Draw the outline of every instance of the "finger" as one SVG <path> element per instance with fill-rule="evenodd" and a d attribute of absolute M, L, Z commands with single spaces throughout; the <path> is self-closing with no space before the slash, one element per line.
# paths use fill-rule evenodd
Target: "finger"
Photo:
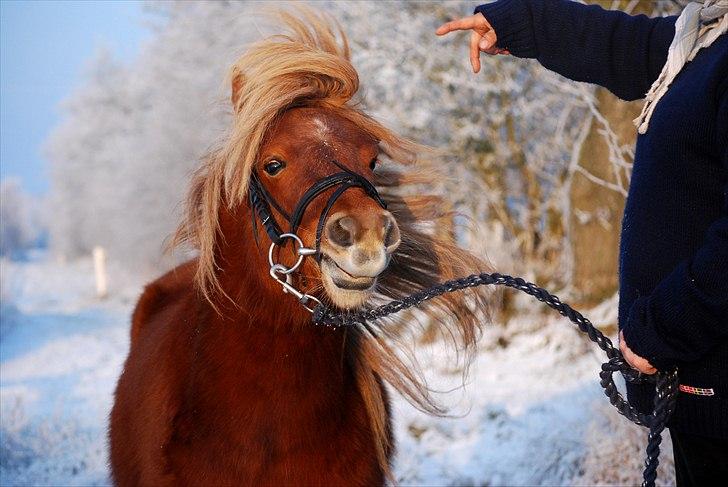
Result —
<path fill-rule="evenodd" d="M 619 338 L 619 348 L 628 364 L 635 369 L 648 375 L 656 374 L 657 370 L 649 361 L 635 354 L 627 345 L 624 339 L 623 332 L 620 331 Z"/>
<path fill-rule="evenodd" d="M 479 49 L 484 52 L 487 52 L 492 47 L 490 43 L 486 40 L 488 39 L 482 38 L 484 39 L 481 39 L 478 45 Z"/>
<path fill-rule="evenodd" d="M 623 341 L 620 345 L 620 348 L 625 359 L 630 366 L 635 369 L 640 370 L 642 365 L 641 358 L 633 353 Z"/>
<path fill-rule="evenodd" d="M 644 373 L 649 375 L 653 374 L 657 372 L 657 370 L 648 360 L 641 357 L 639 357 L 640 365 L 640 370 Z"/>
<path fill-rule="evenodd" d="M 492 30 L 484 33 L 482 38 L 479 43 L 480 50 L 485 51 L 495 47 L 495 39 L 492 34 Z"/>
<path fill-rule="evenodd" d="M 624 337 L 622 332 L 620 330 L 619 339 L 619 348 L 626 362 L 632 367 L 639 370 L 637 361 L 638 357 L 632 352 L 626 344 Z"/>
<path fill-rule="evenodd" d="M 474 73 L 478 73 L 480 69 L 480 51 L 478 45 L 480 39 L 480 35 L 475 32 L 471 33 L 470 48 L 470 62 Z"/>
<path fill-rule="evenodd" d="M 468 30 L 472 28 L 476 25 L 476 21 L 473 15 L 472 17 L 467 17 L 448 22 L 442 25 L 436 30 L 436 34 L 441 36 L 453 31 L 460 30 Z"/>
<path fill-rule="evenodd" d="M 501 54 L 505 52 L 505 51 L 496 47 L 491 47 L 493 48 L 485 49 L 486 50 L 481 49 L 480 48 L 481 52 L 485 52 L 486 54 L 493 55 Z"/>
<path fill-rule="evenodd" d="M 656 373 L 657 371 L 649 362 L 643 359 L 640 364 L 637 368 L 642 372 L 648 375 L 651 375 Z"/>

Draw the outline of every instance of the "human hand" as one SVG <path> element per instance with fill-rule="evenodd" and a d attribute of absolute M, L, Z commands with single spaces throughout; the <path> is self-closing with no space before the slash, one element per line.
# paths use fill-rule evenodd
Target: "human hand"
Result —
<path fill-rule="evenodd" d="M 480 72 L 480 51 L 493 55 L 500 54 L 510 54 L 507 50 L 496 47 L 497 37 L 495 32 L 487 20 L 482 14 L 479 13 L 474 15 L 445 23 L 436 30 L 437 36 L 442 36 L 454 31 L 465 30 L 471 30 L 470 45 L 470 62 L 474 73 Z"/>
<path fill-rule="evenodd" d="M 627 345 L 622 332 L 620 330 L 619 339 L 619 348 L 626 361 L 634 368 L 645 374 L 651 375 L 656 373 L 657 369 L 650 364 L 648 360 L 636 355 Z"/>

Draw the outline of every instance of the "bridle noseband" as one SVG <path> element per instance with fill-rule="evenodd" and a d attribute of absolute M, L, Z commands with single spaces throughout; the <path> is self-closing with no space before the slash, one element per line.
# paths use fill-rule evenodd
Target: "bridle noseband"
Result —
<path fill-rule="evenodd" d="M 301 292 L 292 285 L 291 273 L 297 270 L 306 256 L 313 256 L 319 263 L 321 259 L 320 245 L 326 219 L 337 200 L 350 188 L 360 188 L 383 208 L 388 208 L 372 183 L 363 176 L 349 169 L 336 160 L 330 161 L 341 171 L 322 178 L 311 185 L 301 197 L 290 215 L 264 187 L 257 173 L 252 171 L 249 190 L 249 200 L 252 210 L 252 223 L 254 238 L 258 243 L 258 218 L 272 242 L 269 251 L 270 275 L 282 285 L 284 292 L 293 294 L 307 310 L 314 311 L 306 305 L 309 300 L 319 301 L 314 297 Z M 301 239 L 296 234 L 306 210 L 315 199 L 324 192 L 333 188 L 336 188 L 327 201 L 319 217 L 316 229 L 315 244 L 313 248 L 305 247 Z M 285 239 L 292 239 L 297 245 L 296 252 L 298 259 L 291 268 L 275 262 L 273 254 L 275 246 L 282 244 Z M 290 224 L 287 232 L 283 232 L 273 216 L 273 208 Z"/>

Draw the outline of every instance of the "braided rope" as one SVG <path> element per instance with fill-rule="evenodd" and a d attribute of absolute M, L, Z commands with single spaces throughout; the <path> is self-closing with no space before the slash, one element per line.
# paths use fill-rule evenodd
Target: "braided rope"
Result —
<path fill-rule="evenodd" d="M 319 305 L 314 310 L 312 319 L 315 324 L 332 327 L 353 326 L 369 327 L 368 322 L 414 307 L 444 294 L 479 286 L 488 285 L 503 286 L 513 288 L 532 296 L 558 312 L 573 323 L 606 353 L 608 360 L 602 366 L 599 374 L 600 384 L 609 400 L 618 412 L 634 423 L 649 428 L 645 464 L 643 475 L 643 487 L 654 487 L 659 463 L 661 436 L 674 409 L 677 397 L 678 385 L 677 369 L 658 373 L 654 376 L 645 375 L 632 368 L 608 338 L 580 313 L 554 295 L 542 288 L 521 278 L 497 273 L 481 273 L 447 281 L 441 284 L 414 293 L 399 300 L 394 300 L 376 308 L 347 313 L 336 312 Z M 629 383 L 654 382 L 656 390 L 653 413 L 648 415 L 641 413 L 629 404 L 618 390 L 613 377 L 614 372 L 620 372 Z"/>

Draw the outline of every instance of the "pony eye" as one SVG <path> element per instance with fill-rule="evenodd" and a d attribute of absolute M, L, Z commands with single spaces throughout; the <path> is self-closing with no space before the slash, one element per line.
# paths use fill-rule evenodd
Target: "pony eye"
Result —
<path fill-rule="evenodd" d="M 369 164 L 369 168 L 373 171 L 375 169 L 379 162 L 377 157 L 376 157 L 372 159 Z"/>
<path fill-rule="evenodd" d="M 271 176 L 275 176 L 285 168 L 285 163 L 281 161 L 276 160 L 272 160 L 265 164 L 264 169 L 267 174 Z"/>

